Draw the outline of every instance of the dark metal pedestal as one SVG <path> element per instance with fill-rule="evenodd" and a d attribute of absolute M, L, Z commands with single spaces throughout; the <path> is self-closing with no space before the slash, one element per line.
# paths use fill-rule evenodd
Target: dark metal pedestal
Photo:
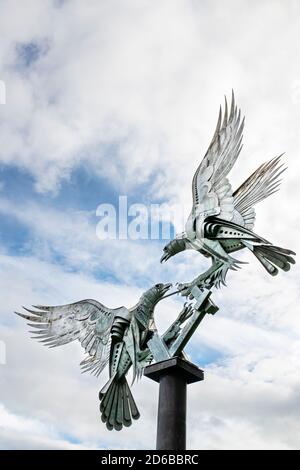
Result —
<path fill-rule="evenodd" d="M 169 359 L 146 367 L 144 373 L 145 376 L 159 383 L 159 398 L 157 428 L 157 441 L 156 446 L 157 450 L 186 450 L 186 411 L 187 389 L 187 384 L 196 382 L 204 379 L 204 375 L 203 371 L 193 364 L 179 357 L 174 357 Z"/>

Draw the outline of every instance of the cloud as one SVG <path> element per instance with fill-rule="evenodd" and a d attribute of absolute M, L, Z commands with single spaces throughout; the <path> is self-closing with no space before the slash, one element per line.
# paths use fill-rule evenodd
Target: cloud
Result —
<path fill-rule="evenodd" d="M 11 163 L 24 167 L 34 175 L 39 191 L 55 190 L 61 178 L 67 178 L 79 163 L 85 162 L 117 186 L 129 189 L 135 184 L 147 181 L 154 174 L 154 188 L 158 177 L 161 196 L 176 198 L 182 184 L 187 189 L 197 162 L 206 149 L 215 124 L 218 105 L 223 94 L 235 88 L 240 103 L 247 112 L 247 131 L 244 153 L 252 156 L 245 160 L 244 171 L 261 160 L 284 150 L 288 150 L 291 160 L 297 148 L 298 136 L 296 124 L 300 108 L 292 100 L 291 82 L 300 75 L 293 54 L 298 28 L 295 4 L 284 5 L 280 2 L 260 2 L 241 10 L 238 2 L 232 0 L 229 7 L 217 1 L 208 3 L 165 1 L 159 3 L 119 1 L 106 3 L 90 2 L 88 6 L 79 1 L 64 3 L 58 8 L 56 3 L 31 1 L 29 5 L 18 6 L 18 16 L 11 21 L 14 2 L 4 2 L 1 18 L 6 36 L 1 48 L 8 98 L 3 114 L 0 160 L 6 164 Z M 21 49 L 35 54 L 23 70 L 17 67 Z M 237 15 L 238 19 L 232 32 L 232 15 Z M 282 28 L 286 30 L 284 41 L 277 31 Z M 273 116 L 272 125 L 267 125 L 270 112 Z M 114 158 L 110 159 L 111 147 L 114 151 Z"/>
<path fill-rule="evenodd" d="M 1 441 L 0 448 L 5 450 L 12 449 L 29 449 L 33 447 L 37 450 L 50 449 L 67 449 L 71 450 L 78 449 L 84 449 L 84 446 L 73 444 L 62 438 L 60 438 L 43 423 L 32 419 L 11 413 L 2 405 L 0 405 L 0 431 Z M 14 443 L 12 447 L 12 442 Z"/>
<path fill-rule="evenodd" d="M 99 420 L 97 393 L 104 381 L 80 374 L 78 364 L 83 357 L 78 344 L 67 345 L 64 349 L 48 350 L 30 339 L 24 323 L 10 314 L 21 305 L 67 303 L 82 298 L 95 298 L 109 306 L 134 305 L 144 288 L 160 280 L 187 281 L 204 268 L 205 260 L 193 253 L 185 253 L 163 266 L 158 265 L 162 242 L 119 240 L 99 241 L 96 236 L 95 207 L 68 207 L 51 196 L 59 194 L 63 184 L 72 185 L 75 171 L 85 167 L 117 194 L 146 195 L 149 200 L 161 200 L 174 208 L 178 202 L 188 206 L 191 202 L 190 184 L 194 171 L 206 149 L 213 132 L 220 99 L 234 87 L 237 100 L 246 116 L 244 148 L 231 176 L 233 187 L 237 186 L 262 162 L 285 150 L 288 167 L 281 192 L 257 207 L 256 232 L 275 243 L 298 251 L 299 216 L 297 212 L 299 165 L 298 161 L 300 108 L 298 98 L 299 64 L 296 60 L 299 25 L 299 2 L 245 2 L 241 10 L 239 1 L 160 1 L 60 2 L 31 0 L 26 2 L 2 1 L 0 24 L 4 34 L 0 44 L 1 78 L 6 84 L 7 103 L 1 107 L 0 162 L 3 168 L 17 168 L 34 180 L 36 195 L 24 196 L 16 184 L 14 198 L 7 197 L 10 181 L 1 177 L 0 222 L 12 221 L 14 229 L 6 236 L 14 241 L 12 249 L 2 231 L 0 254 L 1 273 L 0 339 L 7 347 L 7 365 L 1 367 L 0 439 L 2 448 L 154 448 L 158 386 L 145 378 L 132 389 L 142 416 L 131 428 L 121 433 L 109 433 Z M 205 366 L 205 381 L 189 387 L 188 443 L 190 448 L 220 449 L 239 448 L 297 449 L 299 429 L 299 320 L 296 313 L 299 297 L 299 267 L 270 279 L 250 254 L 240 256 L 251 263 L 238 272 L 228 274 L 228 288 L 214 292 L 213 297 L 220 309 L 215 316 L 204 319 L 188 349 L 191 359 Z M 180 299 L 170 299 L 157 307 L 157 324 L 162 331 L 177 314 L 183 303 Z M 24 239 L 15 243 L 21 233 Z"/>

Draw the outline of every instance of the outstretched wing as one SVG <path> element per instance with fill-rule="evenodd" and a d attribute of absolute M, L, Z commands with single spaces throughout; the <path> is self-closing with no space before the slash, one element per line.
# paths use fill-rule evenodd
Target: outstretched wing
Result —
<path fill-rule="evenodd" d="M 286 169 L 281 162 L 281 158 L 283 154 L 274 158 L 260 166 L 233 194 L 235 209 L 240 213 L 243 218 L 245 227 L 250 230 L 253 228 L 255 220 L 255 211 L 253 206 L 257 203 L 279 190 L 281 179 L 278 178 Z"/>
<path fill-rule="evenodd" d="M 208 149 L 201 163 L 197 169 L 193 178 L 192 188 L 193 196 L 193 212 L 195 215 L 202 214 L 204 218 L 210 215 L 219 215 L 223 219 L 239 223 L 238 214 L 235 214 L 231 186 L 226 177 L 237 159 L 242 147 L 242 133 L 244 125 L 244 118 L 241 122 L 241 114 L 235 104 L 233 91 L 230 110 L 228 117 L 228 109 L 226 97 L 225 98 L 225 106 L 224 115 L 222 118 L 222 109 L 220 109 L 218 121 L 214 136 Z"/>
<path fill-rule="evenodd" d="M 14 312 L 19 316 L 29 321 L 28 325 L 36 330 L 32 331 L 36 338 L 49 347 L 56 347 L 78 340 L 89 357 L 82 362 L 83 371 L 90 371 L 98 376 L 106 365 L 108 361 L 110 345 L 110 332 L 115 315 L 116 310 L 112 310 L 97 301 L 88 299 L 74 303 L 60 306 L 34 306 L 35 310 L 31 310 L 23 307 L 29 314 Z"/>

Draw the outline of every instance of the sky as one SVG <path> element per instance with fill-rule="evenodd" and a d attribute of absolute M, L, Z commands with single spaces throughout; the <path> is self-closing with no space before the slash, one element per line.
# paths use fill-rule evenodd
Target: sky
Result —
<path fill-rule="evenodd" d="M 299 50 L 300 6 L 297 0 L 202 0 L 87 0 L 0 0 L 0 437 L 0 449 L 154 449 L 158 385 L 145 378 L 133 386 L 132 390 L 142 417 L 124 432 L 109 432 L 100 421 L 97 395 L 107 378 L 107 373 L 98 379 L 80 372 L 79 363 L 84 356 L 79 343 L 49 350 L 31 339 L 25 323 L 12 312 L 33 304 L 58 305 L 92 297 L 110 307 L 133 306 L 143 291 L 158 282 L 187 282 L 206 268 L 208 262 L 196 253 L 182 253 L 162 266 L 159 261 L 166 239 L 98 239 L 99 204 L 106 203 L 118 208 L 119 196 L 127 196 L 129 204 L 162 204 L 176 212 L 191 205 L 191 179 L 213 135 L 220 103 L 234 90 L 237 102 L 246 118 L 243 150 L 229 177 L 234 189 L 263 162 L 285 151 L 286 170 L 280 191 L 257 206 L 255 232 L 279 246 L 299 252 L 299 227 L 300 69 Z M 240 253 L 239 258 L 250 263 L 227 276 L 227 287 L 214 292 L 213 301 L 220 307 L 216 315 L 205 318 L 187 348 L 191 360 L 205 370 L 205 381 L 189 386 L 187 436 L 189 449 L 299 449 L 300 417 L 300 322 L 298 313 L 300 298 L 298 265 L 272 279 L 250 253 Z M 181 310 L 183 299 L 174 297 L 159 304 L 154 317 L 162 332 Z M 180 223 L 174 222 L 174 230 L 182 230 Z"/>

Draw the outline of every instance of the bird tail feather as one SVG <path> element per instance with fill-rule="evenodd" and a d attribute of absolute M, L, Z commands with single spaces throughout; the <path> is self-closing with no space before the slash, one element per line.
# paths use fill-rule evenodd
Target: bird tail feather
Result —
<path fill-rule="evenodd" d="M 293 251 L 279 247 L 271 245 L 257 245 L 252 248 L 253 253 L 268 272 L 270 275 L 274 276 L 278 274 L 278 267 L 284 271 L 290 271 L 291 264 L 295 264 L 295 259 L 290 255 L 296 255 Z"/>
<path fill-rule="evenodd" d="M 102 389 L 99 393 L 101 417 L 102 421 L 106 423 L 106 427 L 110 430 L 121 430 L 123 426 L 129 427 L 132 423 L 132 419 L 138 419 L 140 416 L 139 412 L 132 395 L 125 377 L 120 379 L 113 376 Z"/>

